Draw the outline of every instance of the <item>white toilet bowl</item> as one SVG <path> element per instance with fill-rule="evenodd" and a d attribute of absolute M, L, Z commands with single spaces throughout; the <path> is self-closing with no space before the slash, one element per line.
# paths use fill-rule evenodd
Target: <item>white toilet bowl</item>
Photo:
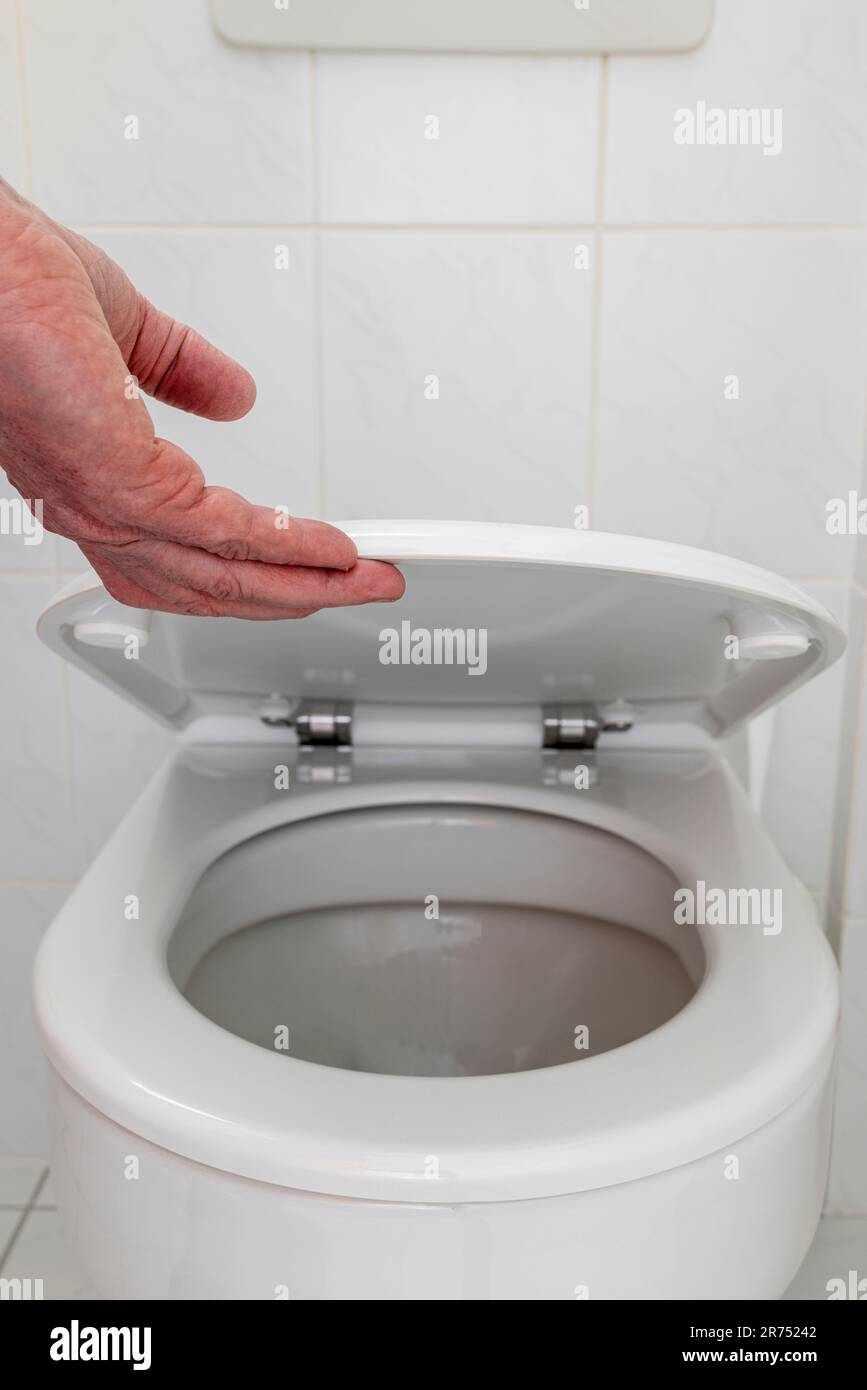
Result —
<path fill-rule="evenodd" d="M 809 896 L 777 854 L 713 738 L 835 657 L 842 641 L 829 616 L 781 580 L 676 547 L 523 528 L 412 528 L 394 523 L 390 544 L 372 527 L 367 552 L 406 560 L 408 611 L 456 620 L 442 589 L 426 599 L 426 583 L 462 558 L 460 600 L 471 617 L 487 617 L 491 703 L 466 671 L 477 706 L 448 698 L 459 672 L 431 671 L 435 712 L 400 688 L 411 676 L 397 669 L 393 702 L 370 694 L 390 672 L 364 666 L 364 649 L 392 612 L 319 615 L 301 625 L 233 624 L 128 613 L 91 582 L 74 585 L 43 618 L 44 639 L 126 695 L 186 729 L 181 743 L 122 822 L 56 919 L 37 960 L 36 1007 L 57 1094 L 56 1184 L 66 1228 L 97 1288 L 113 1298 L 523 1299 L 779 1297 L 795 1272 L 815 1232 L 826 1178 L 837 973 Z M 285 651 L 297 640 L 307 689 L 351 675 L 362 690 L 351 716 L 317 748 L 281 722 L 280 692 L 300 691 Z M 563 602 L 506 618 L 489 607 L 517 570 L 524 585 L 555 581 Z M 674 621 L 644 653 L 624 650 L 614 610 L 647 624 L 650 608 Z M 563 710 L 590 673 L 610 711 L 594 748 L 593 714 Z M 731 630 L 749 633 L 755 654 L 731 671 L 715 640 Z M 544 747 L 532 682 L 557 691 Z M 496 670 L 524 650 L 520 705 L 503 698 L 516 674 Z M 147 638 L 132 662 L 111 641 L 135 625 Z M 587 665 L 575 666 L 563 617 L 571 603 Z M 694 889 L 697 922 L 674 909 Z"/>

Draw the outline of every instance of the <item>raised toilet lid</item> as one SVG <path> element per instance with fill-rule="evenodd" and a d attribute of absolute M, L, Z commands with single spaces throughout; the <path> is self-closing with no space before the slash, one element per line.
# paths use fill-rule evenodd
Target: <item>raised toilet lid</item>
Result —
<path fill-rule="evenodd" d="M 842 652 L 846 639 L 826 609 L 787 580 L 744 562 L 680 545 L 601 532 L 502 524 L 399 520 L 338 523 L 356 540 L 360 556 L 394 561 L 406 576 L 406 593 L 399 603 L 326 610 L 300 621 L 252 622 L 179 616 L 127 608 L 111 598 L 91 571 L 59 593 L 40 619 L 39 634 L 51 648 L 159 720 L 180 729 L 210 716 L 259 720 L 273 696 L 290 708 L 301 698 L 337 699 L 422 717 L 423 708 L 487 707 L 489 719 L 516 706 L 625 703 L 633 707 L 637 725 L 691 722 L 714 736 L 725 733 L 822 670 Z M 413 661 L 413 650 L 425 656 L 426 644 L 431 664 Z"/>
<path fill-rule="evenodd" d="M 200 872 L 243 839 L 313 813 L 432 799 L 430 779 L 305 785 L 292 801 L 263 801 L 259 779 L 211 776 L 213 758 L 233 769 L 256 749 L 191 749 L 155 776 L 69 899 L 41 946 L 36 975 L 37 1013 L 48 1053 L 58 1070 L 91 1104 L 134 1132 L 198 1161 L 261 1180 L 353 1197 L 454 1202 L 550 1195 L 631 1179 L 687 1162 L 772 1119 L 826 1068 L 837 1013 L 836 975 L 807 896 L 792 879 L 786 931 L 767 939 L 711 925 L 703 929 L 709 968 L 698 998 L 634 1049 L 620 1047 L 595 1059 L 520 1074 L 449 1079 L 381 1076 L 291 1060 L 242 1041 L 197 1013 L 170 982 L 164 946 Z M 149 713 L 206 741 L 258 728 L 264 700 L 336 696 L 380 711 L 379 733 L 396 720 L 406 741 L 463 707 L 474 706 L 491 742 L 502 739 L 514 705 L 626 701 L 661 744 L 672 721 L 719 735 L 823 669 L 843 650 L 844 636 L 822 607 L 785 580 L 740 562 L 674 545 L 606 534 L 531 527 L 428 522 L 346 523 L 362 555 L 398 561 L 407 578 L 401 603 L 323 612 L 299 622 L 253 623 L 149 614 L 115 604 L 92 574 L 74 582 L 42 616 L 40 633 L 51 647 Z M 593 803 L 592 823 L 645 849 L 686 883 L 699 863 L 709 883 L 790 881 L 788 870 L 760 833 L 739 787 L 711 758 L 705 775 L 675 778 L 662 766 L 644 800 L 634 785 L 628 807 L 603 780 Z M 590 804 L 540 785 L 504 786 L 484 770 L 486 749 L 457 749 L 462 775 L 448 798 L 591 820 Z M 464 667 L 381 663 L 382 631 L 415 629 L 486 629 L 486 671 L 476 676 Z M 117 904 L 141 883 L 148 885 L 148 929 L 117 930 Z M 435 1197 L 406 1161 L 406 1153 L 447 1156 Z M 142 641 L 137 660 L 124 655 L 131 634 Z M 725 655 L 731 637 L 739 639 L 738 660 Z M 526 724 L 539 745 L 539 720 Z"/>

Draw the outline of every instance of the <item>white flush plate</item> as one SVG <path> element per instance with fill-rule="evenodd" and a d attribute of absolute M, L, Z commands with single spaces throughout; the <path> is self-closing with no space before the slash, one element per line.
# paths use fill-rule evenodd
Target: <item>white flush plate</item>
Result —
<path fill-rule="evenodd" d="M 219 34 L 234 44 L 312 49 L 384 50 L 461 52 L 594 53 L 680 51 L 696 47 L 708 33 L 715 0 L 210 0 L 213 19 Z"/>

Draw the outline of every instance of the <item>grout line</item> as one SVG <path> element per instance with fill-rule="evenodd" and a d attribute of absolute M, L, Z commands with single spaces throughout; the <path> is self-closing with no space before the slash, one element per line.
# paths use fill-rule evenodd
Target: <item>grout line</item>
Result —
<path fill-rule="evenodd" d="M 25 1207 L 21 1210 L 21 1214 L 0 1254 L 0 1272 L 1 1274 L 11 1254 L 27 1220 L 34 1209 L 39 1196 L 45 1185 L 50 1171 L 46 1166 L 42 1171 L 38 1180 Z"/>
<path fill-rule="evenodd" d="M 0 1273 L 1 1275 L 13 1250 L 18 1238 L 32 1209 L 28 1206 L 20 1211 L 20 1214 L 4 1247 L 0 1252 Z"/>
<path fill-rule="evenodd" d="M 859 914 L 851 913 L 845 917 L 845 921 L 856 926 L 859 929 L 863 928 L 867 930 L 867 914 Z"/>
<path fill-rule="evenodd" d="M 867 387 L 865 387 L 864 412 L 860 455 L 861 463 L 858 491 L 862 499 L 867 493 Z M 857 577 L 859 568 L 858 559 L 858 545 L 867 545 L 867 539 L 856 535 L 855 546 L 853 550 L 852 571 L 856 588 L 863 594 L 867 595 L 867 592 Z"/>
<path fill-rule="evenodd" d="M 124 233 L 148 234 L 157 233 L 174 233 L 192 235 L 207 233 L 247 233 L 283 231 L 328 231 L 362 233 L 406 231 L 422 233 L 435 232 L 500 232 L 507 233 L 592 231 L 594 223 L 460 223 L 340 222 L 320 221 L 296 222 L 288 220 L 280 224 L 264 223 L 223 224 L 219 223 L 187 224 L 156 223 L 150 224 L 92 224 L 77 222 L 71 225 L 70 230 L 86 235 Z"/>
<path fill-rule="evenodd" d="M 62 879 L 32 879 L 20 878 L 0 879 L 0 888 L 22 888 L 45 887 L 55 887 L 72 888 L 76 886 L 79 880 L 75 877 Z"/>
<path fill-rule="evenodd" d="M 318 128 L 317 82 L 316 52 L 312 50 L 308 54 L 308 124 L 309 146 L 308 150 L 311 203 L 311 227 L 318 228 L 320 221 L 320 206 Z"/>
<path fill-rule="evenodd" d="M 325 517 L 326 488 L 324 459 L 322 450 L 324 407 L 322 385 L 322 257 L 321 253 L 319 156 L 316 53 L 312 51 L 308 54 L 309 68 L 309 114 L 311 205 L 313 221 L 311 228 L 312 324 L 312 455 L 317 487 L 317 516 Z"/>
<path fill-rule="evenodd" d="M 260 222 L 183 224 L 165 223 L 100 223 L 74 222 L 69 228 L 84 235 L 118 233 L 171 233 L 184 234 L 292 231 L 327 231 L 362 233 L 391 232 L 442 233 L 543 233 L 593 231 L 598 224 L 568 221 L 547 223 L 418 222 L 309 222 L 286 220 L 279 223 Z M 778 233 L 837 232 L 865 233 L 867 223 L 720 223 L 616 223 L 602 221 L 603 230 L 610 233 L 685 232 L 719 233 L 734 232 L 774 232 Z"/>
<path fill-rule="evenodd" d="M 70 816 L 70 825 L 69 829 L 71 858 L 77 875 L 82 874 L 83 864 L 78 826 L 78 799 L 76 793 L 75 769 L 73 751 L 72 721 L 70 691 L 70 668 L 68 662 L 63 661 L 61 672 L 61 695 L 63 715 L 63 732 L 65 748 L 68 811 Z"/>
<path fill-rule="evenodd" d="M 43 580 L 56 578 L 56 571 L 53 566 L 45 569 L 38 568 L 17 570 L 13 569 L 0 568 L 0 580 L 7 579 L 38 579 Z"/>
<path fill-rule="evenodd" d="M 867 491 L 867 388 L 865 388 L 865 404 L 862 430 L 861 453 L 861 463 L 859 483 L 859 490 L 862 495 Z"/>
<path fill-rule="evenodd" d="M 595 213 L 593 252 L 593 279 L 590 328 L 591 344 L 589 407 L 586 431 L 586 496 L 582 499 L 588 507 L 591 527 L 595 520 L 599 409 L 601 326 L 605 194 L 606 190 L 605 174 L 606 168 L 608 109 L 608 57 L 603 55 L 600 60 L 598 122 L 596 160 Z"/>
<path fill-rule="evenodd" d="M 613 232 L 648 231 L 701 232 L 777 232 L 844 232 L 862 233 L 867 231 L 867 223 L 794 223 L 759 223 L 743 222 L 721 223 L 700 223 L 610 222 L 605 224 L 607 230 Z"/>
<path fill-rule="evenodd" d="M 22 6 L 22 0 L 14 0 L 18 78 L 24 152 L 25 194 L 31 200 L 33 196 L 33 172 L 32 131 L 30 118 L 29 88 L 26 58 L 25 30 Z"/>
<path fill-rule="evenodd" d="M 855 724 L 849 765 L 850 771 L 846 811 L 846 843 L 843 857 L 841 882 L 838 886 L 842 897 L 841 921 L 843 925 L 841 936 L 841 959 L 845 946 L 845 921 L 856 915 L 848 912 L 848 905 L 850 878 L 854 866 L 855 846 L 854 824 L 858 789 L 858 774 L 867 772 L 867 730 L 863 716 L 863 693 L 867 687 L 867 632 L 863 632 L 861 657 L 855 692 Z"/>

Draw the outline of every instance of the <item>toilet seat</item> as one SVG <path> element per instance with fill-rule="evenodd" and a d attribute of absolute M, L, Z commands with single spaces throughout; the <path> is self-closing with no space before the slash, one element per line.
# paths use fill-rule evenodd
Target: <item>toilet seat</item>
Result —
<path fill-rule="evenodd" d="M 688 1162 L 762 1126 L 798 1097 L 827 1066 L 837 1022 L 836 968 L 805 893 L 768 842 L 759 838 L 747 801 L 728 769 L 712 754 L 649 755 L 650 768 L 635 767 L 637 755 L 615 755 L 613 795 L 626 788 L 648 817 L 602 802 L 589 822 L 649 851 L 687 883 L 700 863 L 712 882 L 781 885 L 787 901 L 785 929 L 773 939 L 746 928 L 704 927 L 708 971 L 694 999 L 673 1019 L 638 1042 L 573 1064 L 505 1076 L 448 1078 L 381 1076 L 339 1070 L 274 1055 L 217 1027 L 189 1005 L 168 977 L 165 944 L 201 871 L 220 854 L 272 827 L 355 808 L 432 802 L 515 807 L 589 823 L 569 794 L 527 786 L 539 760 L 521 753 L 497 767 L 496 755 L 471 757 L 460 780 L 446 765 L 439 780 L 386 780 L 375 763 L 350 787 L 311 786 L 292 806 L 260 806 L 261 776 L 274 750 L 207 748 L 179 753 L 157 776 L 64 907 L 39 958 L 37 1006 L 48 1055 L 69 1085 L 117 1123 L 188 1158 L 260 1181 L 357 1198 L 453 1202 L 546 1196 L 627 1181 Z M 136 889 L 149 894 L 146 928 L 123 930 L 119 904 Z M 438 1155 L 439 1180 L 426 1181 L 423 1159 Z M 187 837 L 183 859 L 170 851 L 183 826 Z"/>
<path fill-rule="evenodd" d="M 836 971 L 811 902 L 766 836 L 713 740 L 835 659 L 844 641 L 829 614 L 784 581 L 719 557 L 625 538 L 523 528 L 370 523 L 351 527 L 363 553 L 408 560 L 408 602 L 453 624 L 469 577 L 480 579 L 467 610 L 497 631 L 504 670 L 486 682 L 443 668 L 427 686 L 413 686 L 414 672 L 398 668 L 391 683 L 369 648 L 374 625 L 399 624 L 402 612 L 327 612 L 299 625 L 303 650 L 291 671 L 279 640 L 286 626 L 141 615 L 113 602 L 91 577 L 68 587 L 42 618 L 43 639 L 112 688 L 183 731 L 186 742 L 157 774 L 64 906 L 40 949 L 36 979 L 37 1014 L 49 1058 L 67 1084 L 116 1123 L 186 1158 L 258 1181 L 351 1198 L 427 1203 L 484 1202 L 550 1196 L 621 1183 L 683 1165 L 766 1125 L 827 1070 L 837 1016 Z M 347 811 L 435 804 L 516 808 L 596 828 L 648 852 L 680 883 L 783 889 L 785 929 L 773 939 L 747 927 L 701 927 L 708 968 L 694 999 L 666 1024 L 633 1043 L 577 1063 L 506 1075 L 437 1078 L 347 1072 L 269 1053 L 217 1027 L 187 1003 L 168 975 L 166 947 L 200 876 L 222 855 L 269 830 Z M 290 697 L 314 688 L 332 700 L 345 692 L 347 670 L 358 698 L 350 783 L 297 779 L 303 753 L 283 723 L 262 724 Z M 618 701 L 638 709 L 631 731 L 602 734 L 595 755 L 599 782 L 585 794 L 555 776 L 593 753 L 541 752 L 540 695 L 571 703 L 587 693 L 602 707 Z M 721 664 L 720 639 L 730 631 L 750 653 L 735 672 Z M 514 595 L 539 583 L 541 616 L 514 612 Z M 289 798 L 274 791 L 275 749 L 294 777 Z M 119 647 L 135 628 L 144 658 L 127 661 Z M 555 596 L 574 579 L 577 597 L 563 608 Z M 571 644 L 577 629 L 585 664 L 575 663 Z M 434 1155 L 439 1177 L 431 1183 L 424 1162 Z M 123 917 L 131 900 L 141 908 L 138 922 Z"/>

